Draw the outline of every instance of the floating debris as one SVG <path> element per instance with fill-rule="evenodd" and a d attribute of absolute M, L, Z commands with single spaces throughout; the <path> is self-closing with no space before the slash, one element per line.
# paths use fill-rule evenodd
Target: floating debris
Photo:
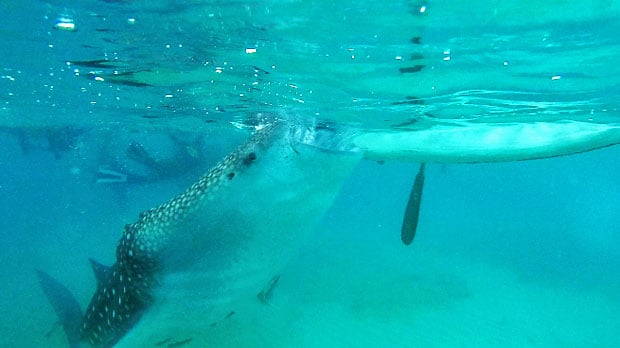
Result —
<path fill-rule="evenodd" d="M 68 65 L 73 65 L 82 67 L 95 68 L 112 68 L 116 67 L 113 62 L 107 59 L 98 59 L 94 60 L 72 61 L 66 61 L 65 63 Z"/>
<path fill-rule="evenodd" d="M 400 68 L 399 71 L 401 73 L 413 73 L 421 71 L 425 66 L 426 65 L 417 64 L 419 65 L 416 65 L 409 67 Z"/>
<path fill-rule="evenodd" d="M 277 275 L 272 278 L 271 279 L 263 289 L 257 295 L 259 301 L 265 304 L 269 304 L 269 301 L 273 295 L 274 288 L 275 288 L 280 278 L 280 275 Z"/>
<path fill-rule="evenodd" d="M 234 311 L 231 311 L 222 319 L 220 321 L 226 320 L 232 317 L 235 313 Z M 216 321 L 212 323 L 211 322 L 210 327 L 216 327 L 219 321 Z"/>
<path fill-rule="evenodd" d="M 156 341 L 155 346 L 161 346 L 171 341 L 172 339 L 173 338 L 169 337 L 165 339 L 157 342 Z"/>
<path fill-rule="evenodd" d="M 175 341 L 168 344 L 167 346 L 168 348 L 175 347 L 179 347 L 187 344 L 193 340 L 192 338 L 190 338 L 183 340 L 179 341 Z"/>
<path fill-rule="evenodd" d="M 62 17 L 58 18 L 54 26 L 55 29 L 69 31 L 75 31 L 76 27 L 74 22 L 72 18 L 65 17 Z"/>

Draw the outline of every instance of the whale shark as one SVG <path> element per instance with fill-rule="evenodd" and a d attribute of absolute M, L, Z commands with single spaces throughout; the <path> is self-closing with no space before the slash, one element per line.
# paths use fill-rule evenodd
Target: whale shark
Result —
<path fill-rule="evenodd" d="M 60 318 L 72 348 L 77 340 L 95 347 L 139 346 L 154 338 L 148 328 L 155 325 L 160 333 L 173 332 L 180 325 L 198 329 L 211 326 L 242 311 L 245 303 L 272 291 L 281 270 L 313 231 L 335 197 L 342 184 L 361 160 L 400 160 L 429 163 L 464 163 L 518 161 L 574 154 L 620 143 L 620 125 L 572 121 L 491 124 L 477 123 L 440 124 L 423 129 L 381 129 L 365 130 L 342 125 L 329 125 L 281 119 L 255 126 L 254 135 L 219 162 L 185 191 L 163 204 L 141 213 L 135 222 L 125 225 L 116 248 L 114 265 L 107 266 L 91 261 L 97 280 L 96 289 L 78 325 L 74 323 L 81 310 L 77 301 L 47 275 L 40 273 L 41 285 Z M 403 232 L 403 243 L 411 242 L 416 228 Z M 188 313 L 200 313 L 199 322 L 187 318 Z M 423 165 L 419 174 L 423 178 Z"/>

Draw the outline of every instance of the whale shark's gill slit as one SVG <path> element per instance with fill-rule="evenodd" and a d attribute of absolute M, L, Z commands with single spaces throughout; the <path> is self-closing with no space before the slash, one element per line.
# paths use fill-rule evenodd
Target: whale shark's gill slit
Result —
<path fill-rule="evenodd" d="M 263 146 L 275 126 L 269 126 L 256 133 L 249 141 L 242 145 L 226 157 L 204 175 L 186 191 L 161 206 L 140 213 L 137 222 L 126 225 L 116 249 L 116 262 L 110 268 L 90 260 L 97 279 L 97 289 L 86 311 L 81 331 L 81 338 L 98 347 L 110 347 L 116 344 L 140 319 L 143 313 L 153 302 L 152 293 L 157 284 L 156 277 L 162 266 L 162 257 L 169 242 L 175 233 L 174 224 L 196 210 L 198 204 L 207 196 L 234 178 L 241 170 L 250 166 L 257 158 L 256 151 Z"/>

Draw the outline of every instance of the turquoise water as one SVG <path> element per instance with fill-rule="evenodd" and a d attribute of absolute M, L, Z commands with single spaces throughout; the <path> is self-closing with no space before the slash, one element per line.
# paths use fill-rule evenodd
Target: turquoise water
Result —
<path fill-rule="evenodd" d="M 196 1 L 51 1 L 0 3 L 3 12 L 0 73 L 0 223 L 2 295 L 0 299 L 0 347 L 67 347 L 62 330 L 39 286 L 34 269 L 44 269 L 69 287 L 84 309 L 96 286 L 87 258 L 111 264 L 124 224 L 135 221 L 139 213 L 172 198 L 249 136 L 246 125 L 265 115 L 342 124 L 361 129 L 423 128 L 452 121 L 508 123 L 565 120 L 618 124 L 619 3 L 614 1 L 545 1 L 537 3 L 481 1 L 376 2 L 288 1 L 214 2 Z M 417 168 L 417 163 L 361 161 L 344 183 L 333 202 L 325 202 L 325 215 L 286 267 L 272 271 L 281 277 L 267 306 L 253 298 L 241 299 L 234 315 L 215 324 L 203 310 L 200 288 L 178 288 L 164 282 L 155 307 L 118 346 L 152 346 L 190 339 L 186 347 L 619 347 L 620 267 L 620 188 L 617 177 L 620 148 L 613 147 L 562 157 L 510 163 L 428 164 L 419 228 L 415 242 L 406 248 L 399 239 L 402 216 Z M 57 29 L 61 19 L 76 26 Z M 294 215 L 303 206 L 278 213 Z M 253 203 L 231 196 L 231 202 Z"/>

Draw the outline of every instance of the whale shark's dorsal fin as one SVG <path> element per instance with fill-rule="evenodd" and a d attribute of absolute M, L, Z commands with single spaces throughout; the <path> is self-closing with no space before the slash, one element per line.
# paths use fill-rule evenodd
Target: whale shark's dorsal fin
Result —
<path fill-rule="evenodd" d="M 107 276 L 111 267 L 109 266 L 104 265 L 95 260 L 91 258 L 88 259 L 90 263 L 97 282 L 98 286 L 107 279 Z"/>

